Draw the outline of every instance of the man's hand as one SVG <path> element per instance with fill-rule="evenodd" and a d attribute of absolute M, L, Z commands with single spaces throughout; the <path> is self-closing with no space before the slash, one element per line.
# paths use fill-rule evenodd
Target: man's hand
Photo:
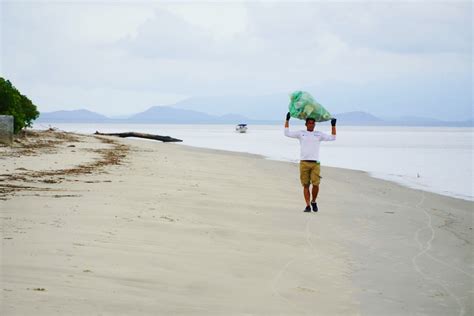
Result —
<path fill-rule="evenodd" d="M 289 121 L 291 117 L 290 112 L 288 112 L 286 116 L 286 121 Z"/>
<path fill-rule="evenodd" d="M 335 118 L 331 119 L 331 126 L 335 127 L 336 126 L 336 122 L 337 120 L 338 119 Z"/>

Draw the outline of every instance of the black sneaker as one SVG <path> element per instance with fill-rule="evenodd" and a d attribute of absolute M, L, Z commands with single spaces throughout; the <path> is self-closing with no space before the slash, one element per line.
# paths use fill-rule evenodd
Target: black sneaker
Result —
<path fill-rule="evenodd" d="M 311 202 L 312 209 L 314 212 L 318 212 L 318 207 L 316 202 Z"/>
<path fill-rule="evenodd" d="M 306 206 L 306 209 L 305 207 L 304 212 L 311 212 L 311 210 L 310 206 Z"/>

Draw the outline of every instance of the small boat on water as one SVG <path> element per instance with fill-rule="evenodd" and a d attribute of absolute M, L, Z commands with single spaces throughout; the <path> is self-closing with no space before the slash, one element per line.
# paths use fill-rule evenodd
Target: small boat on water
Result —
<path fill-rule="evenodd" d="M 247 129 L 247 124 L 238 124 L 235 129 L 237 131 L 235 132 L 242 133 L 246 133 Z"/>

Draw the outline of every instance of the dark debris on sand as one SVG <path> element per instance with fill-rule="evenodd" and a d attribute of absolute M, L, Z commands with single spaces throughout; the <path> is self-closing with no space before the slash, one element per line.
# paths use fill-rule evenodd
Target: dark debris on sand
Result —
<path fill-rule="evenodd" d="M 37 171 L 31 171 L 24 168 L 17 168 L 18 173 L 6 174 L 0 174 L 0 200 L 5 200 L 16 192 L 21 191 L 50 191 L 54 188 L 45 188 L 28 185 L 12 184 L 12 182 L 17 182 L 29 184 L 34 183 L 41 183 L 54 184 L 62 182 L 66 176 L 75 176 L 103 172 L 105 167 L 113 165 L 120 165 L 129 152 L 129 146 L 122 144 L 117 141 L 108 138 L 97 136 L 93 136 L 103 143 L 111 145 L 110 147 L 98 149 L 91 149 L 101 156 L 94 161 L 78 165 L 71 168 L 53 170 Z M 0 154 L 0 159 L 11 158 L 33 155 L 40 155 L 44 153 L 54 153 L 58 151 L 59 147 L 68 143 L 78 143 L 82 141 L 78 135 L 53 129 L 49 129 L 44 131 L 25 131 L 18 135 L 10 151 Z M 62 190 L 54 189 L 57 192 Z"/>

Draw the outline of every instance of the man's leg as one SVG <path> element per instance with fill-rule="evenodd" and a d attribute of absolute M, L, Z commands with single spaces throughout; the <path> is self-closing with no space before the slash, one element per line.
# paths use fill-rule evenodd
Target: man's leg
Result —
<path fill-rule="evenodd" d="M 311 205 L 312 209 L 314 212 L 318 212 L 318 207 L 316 201 L 317 196 L 319 191 L 319 185 L 313 185 L 312 190 L 312 196 Z"/>
<path fill-rule="evenodd" d="M 310 182 L 310 174 L 311 170 L 312 169 L 308 168 L 308 164 L 302 161 L 300 163 L 300 177 L 301 183 L 303 187 L 303 191 L 304 197 L 306 204 L 305 212 L 309 212 L 311 211 L 310 202 L 310 188 L 309 190 Z"/>
<path fill-rule="evenodd" d="M 312 188 L 312 197 L 311 202 L 315 202 L 319 192 L 319 185 L 313 185 Z"/>
<path fill-rule="evenodd" d="M 306 205 L 309 206 L 310 206 L 310 194 L 309 185 L 304 185 L 303 188 L 304 197 L 306 202 Z"/>
<path fill-rule="evenodd" d="M 320 165 L 316 163 L 313 167 L 311 174 L 311 181 L 313 186 L 312 189 L 312 196 L 311 205 L 312 209 L 314 212 L 318 212 L 318 208 L 316 200 L 319 192 L 320 176 Z"/>

